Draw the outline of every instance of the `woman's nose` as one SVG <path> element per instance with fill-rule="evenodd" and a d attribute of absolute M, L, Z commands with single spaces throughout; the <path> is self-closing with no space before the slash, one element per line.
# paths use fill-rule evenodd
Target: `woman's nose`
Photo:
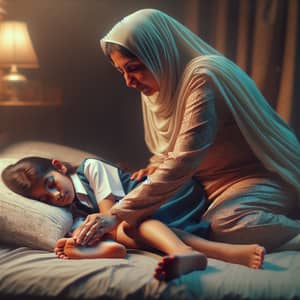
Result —
<path fill-rule="evenodd" d="M 127 87 L 132 87 L 133 85 L 133 77 L 129 74 L 125 72 L 124 75 L 124 79 Z"/>

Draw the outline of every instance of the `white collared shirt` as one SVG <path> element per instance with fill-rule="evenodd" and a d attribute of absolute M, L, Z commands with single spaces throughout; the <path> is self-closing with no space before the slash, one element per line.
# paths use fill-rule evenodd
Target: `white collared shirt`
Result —
<path fill-rule="evenodd" d="M 111 194 L 115 196 L 117 200 L 125 196 L 122 184 L 119 177 L 118 168 L 96 159 L 87 159 L 84 166 L 84 174 L 88 180 L 91 188 L 95 195 L 97 202 L 101 201 Z M 72 174 L 71 177 L 74 186 L 75 192 L 78 196 L 79 201 L 83 204 L 87 206 L 92 206 L 85 189 L 77 174 Z M 80 194 L 87 196 L 85 197 L 80 197 Z"/>
<path fill-rule="evenodd" d="M 111 194 L 115 196 L 116 200 L 123 198 L 125 194 L 123 188 L 119 175 L 117 168 L 97 159 L 86 159 L 84 167 L 84 174 L 88 180 L 91 188 L 94 192 L 97 203 L 104 199 Z M 91 208 L 93 207 L 92 203 L 78 175 L 75 173 L 70 176 L 73 183 L 74 189 L 78 200 L 81 204 Z M 80 216 L 74 218 L 72 229 L 72 231 L 76 228 L 82 224 L 85 218 Z"/>

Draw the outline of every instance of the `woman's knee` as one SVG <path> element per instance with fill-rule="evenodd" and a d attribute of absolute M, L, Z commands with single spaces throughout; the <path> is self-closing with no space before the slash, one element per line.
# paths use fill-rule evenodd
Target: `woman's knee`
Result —
<path fill-rule="evenodd" d="M 256 211 L 254 210 L 246 213 L 242 211 L 235 214 L 221 215 L 223 214 L 214 215 L 211 219 L 211 224 L 210 239 L 222 242 L 240 244 L 258 243 L 265 247 L 269 252 L 277 248 L 300 233 L 300 222 L 290 219 L 283 215 L 279 215 L 261 210 Z"/>

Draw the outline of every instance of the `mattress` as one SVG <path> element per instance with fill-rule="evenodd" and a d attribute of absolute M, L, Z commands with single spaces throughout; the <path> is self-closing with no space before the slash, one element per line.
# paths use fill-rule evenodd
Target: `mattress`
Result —
<path fill-rule="evenodd" d="M 277 299 L 300 299 L 300 251 L 284 251 L 266 255 L 263 269 L 257 270 L 212 259 L 208 259 L 208 268 L 203 271 L 195 271 L 168 282 L 159 282 L 151 276 L 160 256 L 147 252 L 130 250 L 126 259 L 98 259 L 64 260 L 58 259 L 53 253 L 42 250 L 34 250 L 24 247 L 16 247 L 1 245 L 0 250 L 0 287 L 1 299 L 11 297 L 15 299 L 34 298 L 41 299 L 114 299 L 118 300 L 143 299 L 170 299 L 174 300 L 219 299 L 264 299 L 268 300 Z"/>

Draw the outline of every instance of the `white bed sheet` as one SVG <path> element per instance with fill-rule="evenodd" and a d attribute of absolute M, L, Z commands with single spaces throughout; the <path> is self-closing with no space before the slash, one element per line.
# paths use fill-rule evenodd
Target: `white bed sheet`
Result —
<path fill-rule="evenodd" d="M 151 277 L 157 262 L 157 256 L 135 252 L 130 253 L 126 259 L 95 259 L 73 260 L 59 260 L 53 253 L 21 247 L 17 248 L 5 246 L 0 246 L 0 290 L 1 298 L 9 296 L 22 298 L 26 297 L 43 297 L 43 299 L 54 297 L 61 299 L 102 299 L 133 300 L 151 299 L 194 300 L 243 299 L 290 300 L 300 299 L 300 251 L 285 251 L 266 255 L 264 266 L 262 270 L 255 270 L 242 266 L 227 263 L 209 258 L 208 267 L 205 271 L 196 271 L 183 276 L 168 283 L 161 283 Z"/>
<path fill-rule="evenodd" d="M 263 300 L 292 300 L 300 299 L 300 251 L 284 251 L 266 255 L 263 269 L 258 270 L 250 269 L 246 267 L 227 263 L 219 261 L 213 259 L 209 259 L 208 268 L 202 272 L 194 272 L 188 275 L 175 280 L 170 284 L 164 294 L 165 299 L 196 300 L 220 300 L 228 299 L 232 300 L 236 299 Z"/>
<path fill-rule="evenodd" d="M 24 247 L 15 248 L 0 246 L 0 291 L 1 299 L 8 296 L 18 297 L 21 299 L 33 297 L 42 297 L 46 299 L 52 297 L 57 297 L 60 299 L 93 299 L 97 298 L 114 299 L 157 299 L 166 287 L 166 284 L 160 283 L 151 277 L 156 264 L 157 259 L 149 255 L 140 254 L 136 252 L 129 254 L 126 259 L 95 259 L 73 260 L 62 260 L 57 258 L 53 253 L 41 250 L 34 250 Z"/>

